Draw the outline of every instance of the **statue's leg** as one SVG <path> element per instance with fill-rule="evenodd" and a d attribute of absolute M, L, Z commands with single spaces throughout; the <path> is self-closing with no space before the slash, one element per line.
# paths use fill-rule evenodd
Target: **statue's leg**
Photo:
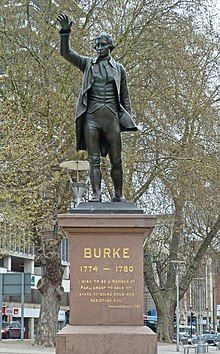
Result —
<path fill-rule="evenodd" d="M 113 201 L 115 201 L 120 202 L 120 201 L 124 202 L 125 200 L 126 199 L 122 196 L 123 178 L 123 172 L 121 163 L 117 162 L 112 162 L 111 167 L 111 176 L 113 183 L 115 192 L 115 196 L 113 197 Z"/>
<path fill-rule="evenodd" d="M 101 173 L 100 164 L 98 165 L 90 163 L 90 179 L 92 187 L 93 193 L 92 197 L 90 201 L 99 202 L 101 201 Z"/>
<path fill-rule="evenodd" d="M 121 202 L 125 202 L 126 201 L 122 194 L 123 182 L 123 173 L 121 155 L 121 138 L 120 127 L 118 117 L 117 115 L 111 112 L 111 123 L 107 130 L 107 125 L 106 123 L 105 130 L 105 136 L 108 143 L 109 155 L 110 160 L 111 164 L 111 177 L 113 182 L 115 195 L 113 198 L 113 201 Z"/>
<path fill-rule="evenodd" d="M 100 148 L 99 144 L 100 140 L 100 130 L 97 126 L 92 114 L 87 114 L 84 127 L 86 146 L 87 146 L 88 158 L 90 165 L 90 179 L 93 193 L 92 197 L 90 201 L 101 201 L 101 170 L 100 165 L 101 161 L 100 152 Z"/>

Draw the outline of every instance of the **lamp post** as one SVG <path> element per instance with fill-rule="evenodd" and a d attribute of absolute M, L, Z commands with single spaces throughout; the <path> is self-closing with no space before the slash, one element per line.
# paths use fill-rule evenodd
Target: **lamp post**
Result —
<path fill-rule="evenodd" d="M 190 335 L 192 339 L 193 331 L 193 327 L 192 329 L 193 323 L 193 317 L 194 313 L 193 310 L 192 312 L 193 308 L 194 307 L 190 306 Z"/>
<path fill-rule="evenodd" d="M 216 334 L 217 330 L 217 311 L 216 296 L 216 286 L 213 286 L 212 296 L 213 308 L 213 322 L 212 324 L 213 330 Z"/>
<path fill-rule="evenodd" d="M 198 290 L 199 310 L 199 317 L 198 315 L 199 323 L 199 328 L 198 326 L 199 332 L 199 341 L 197 351 L 197 353 L 204 353 L 205 348 L 202 345 L 202 337 L 201 339 L 202 331 L 202 317 L 203 319 L 202 312 L 202 289 L 203 285 L 201 281 L 206 279 L 204 278 L 195 278 L 195 280 L 198 280 Z"/>
<path fill-rule="evenodd" d="M 180 318 L 180 314 L 179 297 L 179 276 L 180 266 L 181 264 L 185 264 L 185 261 L 171 261 L 171 262 L 173 265 L 174 269 L 176 273 L 176 330 L 177 328 L 176 335 L 176 349 L 178 353 L 180 350 L 180 341 L 179 332 Z"/>
<path fill-rule="evenodd" d="M 74 201 L 75 207 L 77 207 L 81 201 L 81 199 L 87 188 L 87 182 L 81 181 L 79 181 L 79 171 L 88 171 L 89 169 L 89 165 L 88 161 L 81 161 L 78 160 L 74 161 L 65 161 L 61 163 L 60 162 L 60 167 L 65 169 L 67 174 L 70 181 L 70 185 L 74 195 L 75 199 Z M 71 171 L 76 171 L 76 182 L 73 182 L 71 175 Z"/>
<path fill-rule="evenodd" d="M 206 308 L 207 314 L 206 326 L 208 333 L 210 331 L 209 318 L 209 308 L 208 307 Z"/>
<path fill-rule="evenodd" d="M 202 285 L 201 283 L 198 285 L 199 289 L 199 342 L 198 353 L 204 352 L 201 349 L 201 343 L 202 345 L 201 341 L 202 329 Z"/>

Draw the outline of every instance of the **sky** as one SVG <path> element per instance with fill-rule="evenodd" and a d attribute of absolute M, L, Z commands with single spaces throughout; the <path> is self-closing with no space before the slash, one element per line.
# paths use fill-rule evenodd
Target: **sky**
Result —
<path fill-rule="evenodd" d="M 220 0 L 215 0 L 216 6 L 218 8 L 219 12 L 220 12 Z M 219 14 L 220 17 L 220 13 Z"/>

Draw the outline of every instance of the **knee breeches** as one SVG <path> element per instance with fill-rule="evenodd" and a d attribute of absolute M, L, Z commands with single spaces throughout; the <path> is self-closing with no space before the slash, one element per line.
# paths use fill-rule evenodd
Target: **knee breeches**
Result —
<path fill-rule="evenodd" d="M 87 113 L 85 118 L 84 125 L 85 139 L 88 153 L 88 157 L 90 164 L 96 166 L 100 165 L 101 159 L 100 148 L 101 140 L 103 139 L 107 142 L 109 156 L 112 167 L 121 168 L 121 139 L 120 126 L 119 122 L 118 115 L 114 113 L 106 107 L 102 107 L 92 113 Z"/>

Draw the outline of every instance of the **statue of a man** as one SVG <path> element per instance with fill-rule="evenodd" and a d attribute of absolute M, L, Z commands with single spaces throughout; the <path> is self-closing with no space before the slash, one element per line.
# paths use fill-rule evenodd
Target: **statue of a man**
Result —
<path fill-rule="evenodd" d="M 104 32 L 95 38 L 95 43 L 94 47 L 98 56 L 94 59 L 90 57 L 82 56 L 70 48 L 69 40 L 72 22 L 67 15 L 61 14 L 57 18 L 62 28 L 60 31 L 61 39 L 61 46 L 60 51 L 62 56 L 72 64 L 79 68 L 84 73 L 83 80 L 82 90 L 79 97 L 76 115 L 76 128 L 77 150 L 87 150 L 90 167 L 90 177 L 93 193 L 91 201 L 101 201 L 101 156 L 109 155 L 111 166 L 111 177 L 113 182 L 115 194 L 112 201 L 119 202 L 126 202 L 122 194 L 123 176 L 121 153 L 121 131 L 133 131 L 138 129 L 131 117 L 130 99 L 126 81 L 126 76 L 124 67 L 113 59 L 110 54 L 114 47 L 112 37 L 108 34 Z"/>

